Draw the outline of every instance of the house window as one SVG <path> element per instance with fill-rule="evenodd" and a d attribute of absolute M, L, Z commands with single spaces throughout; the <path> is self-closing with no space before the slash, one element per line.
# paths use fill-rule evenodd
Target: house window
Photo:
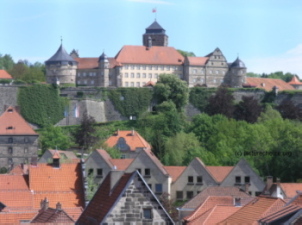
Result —
<path fill-rule="evenodd" d="M 202 176 L 197 176 L 197 184 L 202 184 L 203 182 Z"/>
<path fill-rule="evenodd" d="M 13 148 L 12 147 L 8 147 L 8 152 L 9 154 L 13 154 Z"/>
<path fill-rule="evenodd" d="M 170 66 L 168 66 L 166 67 L 167 71 L 170 71 Z"/>
<path fill-rule="evenodd" d="M 240 176 L 236 176 L 235 179 L 235 183 L 237 184 L 241 184 L 241 177 Z"/>
<path fill-rule="evenodd" d="M 215 74 L 219 74 L 219 71 L 218 70 L 214 71 L 217 73 Z"/>
<path fill-rule="evenodd" d="M 141 169 L 139 168 L 135 169 L 141 174 Z"/>
<path fill-rule="evenodd" d="M 212 71 L 210 69 L 209 74 L 212 74 Z"/>
<path fill-rule="evenodd" d="M 162 184 L 155 184 L 155 193 L 158 194 L 162 194 Z"/>
<path fill-rule="evenodd" d="M 152 184 L 148 184 L 149 187 L 152 191 Z"/>
<path fill-rule="evenodd" d="M 81 84 L 81 81 L 77 81 L 78 84 Z"/>
<path fill-rule="evenodd" d="M 86 72 L 83 72 L 83 76 L 86 76 Z"/>
<path fill-rule="evenodd" d="M 150 169 L 148 168 L 146 168 L 145 171 L 145 177 L 150 177 L 151 175 Z"/>
<path fill-rule="evenodd" d="M 152 209 L 150 208 L 146 208 L 148 209 L 143 209 L 143 218 L 146 219 L 152 219 Z"/>
<path fill-rule="evenodd" d="M 97 175 L 98 177 L 102 177 L 103 175 L 103 170 L 101 169 L 97 169 Z"/>
<path fill-rule="evenodd" d="M 156 72 L 155 77 L 157 80 L 158 78 L 158 74 Z"/>
<path fill-rule="evenodd" d="M 122 154 L 121 157 L 121 159 L 125 159 L 126 157 L 126 155 Z"/>
<path fill-rule="evenodd" d="M 134 78 L 134 73 L 131 73 L 131 78 Z"/>
<path fill-rule="evenodd" d="M 146 70 L 146 65 L 143 65 L 142 68 L 144 70 Z"/>
<path fill-rule="evenodd" d="M 9 138 L 8 139 L 8 143 L 13 143 L 13 138 L 11 137 Z"/>
<path fill-rule="evenodd" d="M 79 78 L 81 75 L 81 73 L 79 71 L 78 74 Z"/>
<path fill-rule="evenodd" d="M 88 170 L 88 176 L 93 175 L 93 168 L 92 168 Z"/>
<path fill-rule="evenodd" d="M 93 85 L 94 84 L 94 80 L 91 80 L 91 84 Z"/>
<path fill-rule="evenodd" d="M 164 70 L 164 66 L 160 66 L 160 69 L 163 70 Z"/>
<path fill-rule="evenodd" d="M 188 176 L 188 184 L 193 184 L 194 182 L 194 177 L 192 176 Z"/>
<path fill-rule="evenodd" d="M 187 191 L 187 199 L 192 199 L 193 197 L 193 191 Z"/>
<path fill-rule="evenodd" d="M 145 86 L 146 82 L 143 82 L 142 85 Z"/>
<path fill-rule="evenodd" d="M 250 177 L 249 176 L 245 176 L 245 183 L 250 183 Z"/>
<path fill-rule="evenodd" d="M 140 73 L 137 73 L 137 78 L 140 78 Z"/>
<path fill-rule="evenodd" d="M 193 74 L 196 74 L 197 72 L 197 70 L 195 69 L 193 69 Z"/>
<path fill-rule="evenodd" d="M 9 130 L 12 130 L 13 128 L 14 127 L 10 126 L 5 129 Z"/>
<path fill-rule="evenodd" d="M 183 200 L 183 191 L 176 191 L 176 199 L 179 200 Z"/>
<path fill-rule="evenodd" d="M 149 78 L 152 78 L 152 74 L 150 72 L 148 75 Z"/>
<path fill-rule="evenodd" d="M 128 69 L 128 65 L 125 65 L 124 68 L 127 69 Z"/>
<path fill-rule="evenodd" d="M 125 78 L 128 78 L 128 73 L 125 73 Z"/>

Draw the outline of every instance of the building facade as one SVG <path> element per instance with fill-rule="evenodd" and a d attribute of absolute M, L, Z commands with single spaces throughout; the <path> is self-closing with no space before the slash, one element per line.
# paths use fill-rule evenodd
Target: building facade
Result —
<path fill-rule="evenodd" d="M 174 74 L 181 79 L 186 81 L 189 87 L 199 86 L 212 87 L 217 87 L 223 84 L 232 87 L 241 87 L 246 81 L 246 68 L 244 63 L 238 57 L 233 63 L 228 63 L 221 50 L 217 48 L 212 52 L 204 57 L 185 57 L 178 52 L 175 48 L 168 46 L 168 37 L 165 31 L 156 20 L 146 30 L 143 36 L 143 45 L 139 46 L 133 45 L 124 45 L 115 57 L 107 57 L 104 51 L 99 57 L 87 58 L 80 57 L 77 51 L 73 50 L 70 55 L 65 50 L 61 44 L 55 55 L 45 62 L 47 79 L 47 83 L 67 83 L 86 86 L 115 87 L 143 87 L 149 82 L 156 83 L 160 74 Z"/>

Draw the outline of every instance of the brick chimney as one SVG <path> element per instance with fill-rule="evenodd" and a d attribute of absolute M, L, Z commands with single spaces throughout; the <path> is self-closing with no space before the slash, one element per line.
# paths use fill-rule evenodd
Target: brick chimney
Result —
<path fill-rule="evenodd" d="M 266 195 L 270 195 L 270 192 L 269 191 L 273 184 L 273 177 L 271 176 L 267 176 L 266 181 L 266 185 L 264 190 L 264 194 Z"/>
<path fill-rule="evenodd" d="M 40 204 L 41 210 L 47 210 L 49 206 L 49 202 L 47 198 L 46 199 L 46 196 L 44 200 L 41 200 Z"/>
<path fill-rule="evenodd" d="M 235 197 L 234 200 L 234 206 L 239 207 L 241 207 L 241 198 L 239 197 Z"/>
<path fill-rule="evenodd" d="M 62 206 L 60 202 L 59 201 L 56 205 L 56 210 L 62 210 Z"/>

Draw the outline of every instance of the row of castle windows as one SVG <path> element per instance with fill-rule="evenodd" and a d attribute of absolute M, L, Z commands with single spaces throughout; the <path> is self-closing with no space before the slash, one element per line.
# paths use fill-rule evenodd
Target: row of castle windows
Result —
<path fill-rule="evenodd" d="M 7 152 L 8 150 L 8 154 L 12 155 L 13 153 L 13 147 L 8 147 Z M 28 153 L 28 148 L 24 148 L 24 153 Z"/>
<path fill-rule="evenodd" d="M 85 84 L 85 85 L 89 84 L 89 81 L 85 80 L 83 80 L 83 82 L 79 80 L 78 82 L 77 80 L 77 84 Z M 94 85 L 95 81 L 94 83 L 94 80 L 91 80 L 90 83 L 92 85 Z"/>
<path fill-rule="evenodd" d="M 219 70 L 214 71 L 210 70 L 209 69 L 209 74 L 217 74 L 217 76 L 220 72 L 221 75 L 225 75 L 226 71 L 222 70 L 219 72 Z M 192 69 L 191 72 L 192 70 L 192 74 L 196 74 L 200 71 L 197 69 Z M 202 74 L 204 74 L 204 69 L 201 69 L 200 72 Z"/>
<path fill-rule="evenodd" d="M 136 73 L 136 78 L 147 78 L 147 74 L 146 73 L 142 73 L 142 76 L 140 73 Z M 157 79 L 158 78 L 158 74 L 157 73 L 155 74 L 149 73 L 148 76 L 148 78 L 152 78 L 152 77 Z M 134 78 L 135 76 L 135 74 L 134 73 L 130 73 L 130 78 Z M 129 77 L 129 73 L 125 73 L 124 76 L 126 78 L 128 78 Z M 121 74 L 121 78 L 123 75 L 124 74 Z"/>
<path fill-rule="evenodd" d="M 167 66 L 162 65 L 158 66 L 159 65 L 125 65 L 124 64 L 123 69 L 127 70 L 129 69 L 133 70 L 135 69 L 140 70 L 140 69 L 144 70 L 148 69 L 149 70 L 164 70 L 168 71 L 172 70 L 173 71 L 177 70 L 181 71 L 182 69 L 182 67 L 180 66 L 175 66 L 165 65 Z"/>
<path fill-rule="evenodd" d="M 8 138 L 8 143 L 13 143 L 14 141 L 15 140 L 11 137 Z M 24 138 L 24 143 L 28 143 L 29 141 L 29 139 L 28 138 Z"/>
<path fill-rule="evenodd" d="M 141 84 L 143 86 L 147 83 L 145 82 L 141 82 L 143 83 L 139 82 L 136 82 L 136 86 L 135 86 L 135 82 L 125 82 L 125 87 L 137 87 L 141 87 Z"/>
<path fill-rule="evenodd" d="M 88 76 L 96 76 L 96 72 L 79 72 L 77 73 L 78 77 L 83 76 L 83 77 Z"/>

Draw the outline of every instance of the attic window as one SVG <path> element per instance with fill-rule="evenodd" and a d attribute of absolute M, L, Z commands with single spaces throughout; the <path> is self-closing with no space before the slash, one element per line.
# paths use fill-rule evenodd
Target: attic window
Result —
<path fill-rule="evenodd" d="M 10 126 L 5 129 L 9 130 L 12 130 L 13 128 L 14 127 Z"/>
<path fill-rule="evenodd" d="M 7 112 L 11 112 L 9 113 L 13 112 L 13 109 L 8 109 Z"/>

